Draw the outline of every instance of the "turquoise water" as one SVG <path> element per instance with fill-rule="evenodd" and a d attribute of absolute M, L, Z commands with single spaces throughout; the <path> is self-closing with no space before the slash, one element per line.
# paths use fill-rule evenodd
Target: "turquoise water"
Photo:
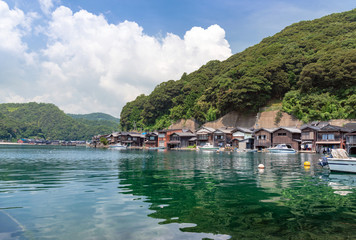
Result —
<path fill-rule="evenodd" d="M 356 239 L 356 174 L 331 174 L 317 165 L 319 155 L 305 154 L 284 155 L 263 153 L 210 153 L 190 151 L 121 151 L 72 147 L 26 146 L 0 146 L 0 239 L 198 239 Z M 303 163 L 308 160 L 312 163 L 310 169 L 305 169 Z M 256 168 L 261 162 L 267 167 L 263 171 Z"/>

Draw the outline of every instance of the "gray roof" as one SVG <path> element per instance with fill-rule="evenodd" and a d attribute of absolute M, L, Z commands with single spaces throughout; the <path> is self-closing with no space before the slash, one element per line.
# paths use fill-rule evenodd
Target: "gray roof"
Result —
<path fill-rule="evenodd" d="M 198 135 L 201 131 L 203 133 L 206 132 L 211 133 L 215 131 L 215 129 L 213 128 L 207 127 L 204 127 L 200 128 L 197 132 Z"/>
<path fill-rule="evenodd" d="M 270 133 L 272 133 L 279 128 L 260 128 L 255 130 L 254 129 L 254 133 L 255 133 L 262 130 L 266 131 Z"/>
<path fill-rule="evenodd" d="M 252 133 L 253 131 L 247 128 L 240 127 L 236 127 L 232 132 L 235 132 L 240 131 L 246 133 Z"/>
<path fill-rule="evenodd" d="M 272 132 L 274 132 L 280 129 L 283 129 L 292 133 L 301 133 L 301 130 L 297 128 L 287 127 L 280 127 L 278 128 L 274 131 Z"/>
<path fill-rule="evenodd" d="M 232 133 L 235 128 L 229 127 L 223 127 L 221 128 L 217 128 L 219 129 L 215 130 L 215 132 L 218 131 L 220 131 L 224 133 Z"/>
<path fill-rule="evenodd" d="M 356 130 L 356 122 L 351 122 L 353 123 L 348 123 L 344 125 L 344 129 L 345 128 L 352 130 Z"/>
<path fill-rule="evenodd" d="M 175 134 L 181 137 L 194 137 L 197 135 L 190 132 L 175 132 L 177 133 L 172 133 L 171 135 Z"/>

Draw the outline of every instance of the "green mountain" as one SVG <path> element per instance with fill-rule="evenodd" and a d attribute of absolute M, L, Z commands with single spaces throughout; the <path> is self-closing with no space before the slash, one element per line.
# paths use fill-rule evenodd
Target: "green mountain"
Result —
<path fill-rule="evenodd" d="M 93 113 L 89 114 L 66 114 L 79 122 L 87 125 L 93 127 L 100 126 L 104 126 L 112 131 L 116 130 L 119 128 L 119 124 L 120 120 L 108 114 L 102 113 Z"/>
<path fill-rule="evenodd" d="M 0 139 L 38 138 L 43 138 L 47 140 L 87 140 L 91 139 L 93 135 L 109 133 L 118 129 L 118 124 L 111 122 L 110 126 L 106 126 L 106 121 L 93 121 L 87 120 L 83 121 L 74 119 L 66 114 L 56 106 L 52 104 L 38 103 L 31 102 L 33 103 L 14 103 L 0 104 Z"/>
<path fill-rule="evenodd" d="M 68 115 L 75 119 L 84 119 L 92 121 L 109 121 L 117 123 L 121 122 L 120 121 L 119 119 L 112 116 L 108 114 L 97 112 L 99 113 L 81 114 L 66 114 Z"/>
<path fill-rule="evenodd" d="M 293 24 L 273 36 L 263 39 L 260 43 L 232 56 L 224 61 L 211 61 L 196 71 L 190 74 L 184 73 L 180 80 L 164 82 L 157 86 L 150 95 L 140 95 L 133 101 L 126 104 L 121 113 L 120 118 L 122 129 L 131 129 L 135 127 L 140 127 L 146 129 L 154 129 L 167 127 L 173 120 L 194 118 L 201 123 L 214 120 L 230 111 L 247 112 L 258 112 L 259 108 L 274 100 L 283 100 L 283 111 L 289 113 L 306 122 L 313 120 L 326 120 L 336 118 L 356 118 L 356 44 L 356 9 L 348 12 L 334 14 L 311 21 L 304 21 Z"/>

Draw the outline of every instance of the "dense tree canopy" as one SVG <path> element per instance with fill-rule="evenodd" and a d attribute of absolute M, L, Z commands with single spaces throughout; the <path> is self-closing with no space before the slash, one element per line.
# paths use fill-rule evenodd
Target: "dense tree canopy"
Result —
<path fill-rule="evenodd" d="M 0 139 L 13 140 L 21 138 L 42 138 L 48 140 L 87 140 L 91 139 L 93 135 L 110 133 L 115 130 L 118 130 L 118 123 L 106 121 L 81 119 L 76 120 L 66 114 L 53 104 L 37 103 L 31 102 L 33 103 L 22 104 L 14 103 L 0 104 Z M 81 118 L 78 115 L 77 118 Z"/>
<path fill-rule="evenodd" d="M 354 108 L 356 88 L 356 9 L 351 11 L 332 15 L 311 21 L 303 21 L 292 25 L 271 37 L 265 38 L 258 44 L 232 56 L 223 62 L 215 61 L 209 62 L 198 70 L 190 74 L 184 73 L 180 80 L 161 83 L 149 96 L 141 95 L 135 100 L 126 104 L 121 113 L 121 127 L 128 129 L 137 127 L 151 129 L 161 126 L 168 126 L 172 121 L 182 118 L 194 118 L 202 123 L 213 120 L 233 110 L 243 112 L 249 111 L 256 112 L 270 101 L 274 99 L 283 99 L 283 110 L 296 116 L 303 121 L 316 120 L 327 120 L 333 118 L 355 118 L 355 112 Z"/>

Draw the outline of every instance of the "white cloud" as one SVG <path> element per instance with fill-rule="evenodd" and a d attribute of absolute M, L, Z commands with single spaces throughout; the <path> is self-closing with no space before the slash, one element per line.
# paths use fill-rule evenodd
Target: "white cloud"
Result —
<path fill-rule="evenodd" d="M 21 39 L 29 25 L 25 15 L 22 11 L 18 9 L 10 10 L 8 4 L 0 0 L 0 50 L 5 51 L 17 53 L 24 52 L 27 48 L 26 44 L 23 43 Z"/>
<path fill-rule="evenodd" d="M 32 26 L 33 29 L 41 28 L 47 36 L 47 46 L 35 53 L 29 53 L 26 44 L 22 42 L 23 33 L 20 27 L 26 20 L 25 14 L 18 9 L 10 10 L 6 4 L 0 0 L 0 21 L 6 16 L 9 23 L 5 27 L 7 35 L 14 39 L 6 45 L 0 42 L 0 49 L 5 48 L 17 51 L 19 58 L 26 55 L 33 56 L 32 64 L 23 69 L 23 74 L 17 76 L 18 83 L 27 88 L 14 88 L 8 84 L 1 91 L 0 101 L 8 102 L 13 101 L 21 102 L 32 101 L 53 102 L 66 112 L 83 113 L 101 111 L 118 116 L 122 108 L 126 102 L 135 99 L 137 95 L 144 93 L 148 94 L 160 82 L 178 78 L 185 72 L 192 72 L 208 61 L 214 59 L 223 60 L 231 55 L 230 47 L 225 38 L 225 31 L 216 24 L 206 29 L 195 27 L 186 32 L 183 39 L 172 33 L 160 38 L 147 35 L 143 32 L 143 28 L 134 22 L 125 21 L 116 25 L 108 23 L 104 16 L 93 14 L 84 10 L 74 13 L 69 8 L 62 6 L 53 11 L 47 23 L 40 26 Z M 52 1 L 42 1 L 43 9 L 49 11 L 53 6 Z M 0 31 L 0 39 L 5 36 Z"/>
<path fill-rule="evenodd" d="M 109 24 L 102 15 L 95 15 L 84 10 L 74 13 L 68 8 L 61 6 L 53 12 L 48 31 L 49 41 L 48 47 L 42 51 L 47 60 L 42 65 L 46 74 L 41 83 L 54 92 L 60 88 L 62 92 L 55 93 L 64 97 L 60 99 L 68 99 L 68 103 L 62 103 L 67 105 L 74 99 L 78 100 L 83 99 L 91 100 L 103 109 L 111 109 L 111 112 L 117 115 L 124 104 L 142 93 L 149 93 L 157 83 L 171 79 L 179 79 L 183 72 L 191 72 L 210 60 L 215 59 L 224 60 L 232 54 L 228 43 L 225 39 L 225 31 L 216 24 L 206 29 L 195 27 L 186 33 L 183 39 L 171 33 L 161 39 L 143 34 L 143 28 L 134 22 L 125 21 L 116 25 Z M 64 96 L 67 92 L 72 92 L 71 96 Z M 52 78 L 52 82 L 47 81 Z"/>
<path fill-rule="evenodd" d="M 52 9 L 54 6 L 53 1 L 51 0 L 38 0 L 40 5 L 41 10 L 46 14 L 50 14 Z"/>

